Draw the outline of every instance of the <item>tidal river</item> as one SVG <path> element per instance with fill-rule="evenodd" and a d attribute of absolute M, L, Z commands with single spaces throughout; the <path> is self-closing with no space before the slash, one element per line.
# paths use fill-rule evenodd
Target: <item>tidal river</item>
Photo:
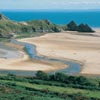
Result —
<path fill-rule="evenodd" d="M 61 59 L 52 58 L 44 57 L 46 56 L 41 56 L 37 55 L 36 46 L 35 45 L 23 42 L 20 42 L 14 39 L 12 39 L 11 42 L 15 44 L 22 45 L 24 46 L 27 52 L 31 59 L 32 58 L 42 60 L 49 61 L 53 61 L 60 62 L 66 64 L 66 66 L 69 65 L 69 67 L 65 67 L 67 68 L 60 70 L 62 69 L 53 72 L 49 72 L 49 73 L 62 72 L 70 75 L 79 74 L 81 70 L 81 65 L 80 64 L 73 61 L 69 61 Z M 2 73 L 10 73 L 18 75 L 31 76 L 35 75 L 36 72 L 32 71 L 2 71 Z"/>
<path fill-rule="evenodd" d="M 14 40 L 10 41 L 16 44 L 23 45 L 24 45 L 26 50 L 30 57 L 31 58 L 39 59 L 40 60 L 53 61 L 61 62 L 67 65 L 69 65 L 69 67 L 62 70 L 58 70 L 54 72 L 62 72 L 73 75 L 73 74 L 77 74 L 80 73 L 81 69 L 81 65 L 80 64 L 73 61 L 68 61 L 60 59 L 53 58 L 49 58 L 44 56 L 41 56 L 37 55 L 36 46 L 28 43 L 21 42 Z M 53 71 L 52 73 L 54 73 Z"/>

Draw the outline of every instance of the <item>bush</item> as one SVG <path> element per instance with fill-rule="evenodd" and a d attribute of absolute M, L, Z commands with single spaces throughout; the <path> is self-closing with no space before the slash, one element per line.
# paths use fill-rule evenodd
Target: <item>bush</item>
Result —
<path fill-rule="evenodd" d="M 40 79 L 47 80 L 49 80 L 49 75 L 47 73 L 40 71 L 39 70 L 36 74 L 36 77 Z"/>
<path fill-rule="evenodd" d="M 62 82 L 65 82 L 67 78 L 67 75 L 63 74 L 65 73 L 61 73 L 57 72 L 59 73 L 55 73 L 54 78 L 54 80 Z"/>

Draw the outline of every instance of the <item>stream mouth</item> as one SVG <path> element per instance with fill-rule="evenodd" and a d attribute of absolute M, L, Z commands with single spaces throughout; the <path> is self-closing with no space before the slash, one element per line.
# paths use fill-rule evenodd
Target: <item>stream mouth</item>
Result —
<path fill-rule="evenodd" d="M 20 42 L 14 39 L 12 39 L 11 42 L 15 44 L 22 45 L 26 48 L 25 49 L 30 57 L 30 58 L 34 59 L 33 58 L 35 59 L 47 61 L 53 61 L 60 62 L 66 64 L 67 67 L 69 65 L 69 67 L 64 68 L 66 69 L 62 69 L 50 72 L 48 73 L 62 72 L 66 74 L 73 75 L 79 74 L 81 70 L 81 64 L 79 63 L 77 63 L 73 61 L 69 61 L 61 59 L 52 58 L 44 57 L 46 56 L 41 56 L 37 55 L 36 46 L 35 45 L 23 42 Z M 35 74 L 36 72 L 35 70 L 35 72 L 33 71 Z M 32 73 L 31 71 L 30 73 Z M 29 71 L 28 72 L 29 74 Z"/>

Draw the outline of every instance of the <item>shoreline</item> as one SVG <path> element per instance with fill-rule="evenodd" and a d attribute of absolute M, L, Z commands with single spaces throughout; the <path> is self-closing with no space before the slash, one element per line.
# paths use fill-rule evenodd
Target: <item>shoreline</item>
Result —
<path fill-rule="evenodd" d="M 38 55 L 50 58 L 55 58 L 62 59 L 78 63 L 81 65 L 81 70 L 79 74 L 80 75 L 100 75 L 99 68 L 99 59 L 100 41 L 99 32 L 100 34 L 100 29 L 98 29 L 98 31 L 94 33 L 89 33 L 89 34 L 94 34 L 92 35 L 94 36 L 88 35 L 84 36 L 83 34 L 83 33 L 78 32 L 71 32 L 53 33 L 51 34 L 49 33 L 42 36 L 29 38 L 19 39 L 18 40 L 22 42 L 26 42 L 31 44 L 35 44 L 36 46 L 36 50 Z M 29 57 L 26 59 L 22 60 L 22 57 L 19 61 L 18 59 L 18 63 L 15 62 L 14 66 L 17 65 L 17 66 L 20 65 L 19 67 L 21 66 L 28 65 L 30 66 L 34 64 L 32 62 L 28 62 Z M 53 66 L 49 64 L 41 62 L 43 63 L 41 63 L 42 65 L 40 66 L 44 66 L 44 70 L 47 65 L 49 67 L 46 69 L 50 69 L 51 66 L 51 69 L 54 65 Z M 59 70 L 60 68 L 62 69 L 66 68 L 62 63 L 63 67 L 60 66 L 54 70 Z M 35 62 L 37 65 L 37 67 L 40 62 Z M 97 35 L 96 38 L 94 35 Z M 88 34 L 88 33 L 84 33 L 85 34 Z M 26 70 L 29 69 L 28 67 Z M 35 65 L 34 67 L 36 67 Z M 22 64 L 23 63 L 25 64 Z M 68 69 L 68 66 L 67 67 Z M 94 66 L 96 67 L 93 67 Z"/>
<path fill-rule="evenodd" d="M 45 61 L 45 62 L 41 60 L 41 62 L 39 59 L 39 61 L 35 59 L 32 60 L 34 61 L 30 60 L 29 55 L 27 55 L 27 54 L 23 49 L 23 45 L 22 47 L 18 47 L 21 45 L 17 45 L 17 46 L 14 44 L 7 44 L 11 47 L 13 47 L 21 50 L 23 54 L 23 57 L 19 58 L 11 59 L 0 58 L 0 63 L 1 61 L 3 66 L 4 64 L 3 68 L 1 65 L 0 70 L 5 70 L 6 71 L 11 70 L 15 71 L 13 70 L 24 71 L 32 71 L 32 68 L 34 72 L 35 71 L 42 70 L 47 72 L 50 71 L 54 71 L 59 69 L 63 69 L 68 66 L 65 66 L 65 64 L 56 62 L 49 62 Z M 6 63 L 3 63 L 4 62 Z"/>
<path fill-rule="evenodd" d="M 32 53 L 30 54 L 30 51 L 32 49 L 33 46 L 36 49 L 36 51 L 34 51 L 34 49 L 31 52 L 33 51 L 33 58 L 36 58 L 36 59 L 41 59 L 42 56 L 42 60 L 48 60 L 48 61 L 51 61 L 51 59 L 53 59 L 53 61 L 63 62 L 63 63 L 67 64 L 67 68 L 66 67 L 62 69 L 59 68 L 59 69 L 54 70 L 54 72 L 65 72 L 66 74 L 69 74 L 69 75 L 72 74 L 72 75 L 79 74 L 81 71 L 82 68 L 81 68 L 83 64 L 82 64 L 83 63 L 78 61 L 76 62 L 76 60 L 72 60 L 71 59 L 70 60 L 68 59 L 66 60 L 66 59 L 59 59 L 59 58 L 56 58 L 54 57 L 54 58 L 52 58 L 48 56 L 38 55 L 38 52 L 36 48 L 38 47 L 32 43 L 30 43 L 28 45 L 32 45 L 32 47 L 30 48 L 29 47 L 27 48 L 27 46 L 26 46 L 26 51 L 28 51 L 29 56 L 32 58 Z M 20 42 L 27 44 L 28 42 L 24 42 L 19 40 L 18 41 L 20 45 Z M 74 67 L 76 67 L 77 71 L 75 71 Z M 51 73 L 51 71 L 48 69 L 48 72 L 50 72 Z M 35 52 L 35 55 L 34 55 L 34 52 Z M 38 58 L 38 57 L 40 57 Z M 16 41 L 17 42 L 17 41 Z M 19 41 L 20 41 L 20 42 Z M 28 51 L 29 50 L 29 51 Z M 76 66 L 77 66 L 77 67 Z M 79 70 L 78 70 L 79 69 Z M 75 72 L 74 72 L 75 71 Z"/>
<path fill-rule="evenodd" d="M 68 69 L 70 69 L 70 66 L 69 65 L 63 66 L 64 64 L 63 63 L 67 61 L 65 59 L 63 60 L 61 59 L 61 61 L 59 61 L 59 59 L 56 58 L 48 58 L 48 57 L 45 57 L 46 59 L 45 60 L 49 61 L 50 60 L 50 62 L 53 62 L 53 63 L 57 62 L 58 63 L 59 62 L 59 64 L 62 63 L 61 65 L 62 67 L 59 66 L 59 68 L 54 68 L 52 69 L 52 68 L 48 68 L 47 70 L 42 70 L 46 72 L 51 72 L 52 70 L 53 72 L 58 72 L 62 70 L 63 71 L 64 70 L 64 71 Z M 15 71 L 23 71 L 23 72 L 26 71 L 26 70 L 22 70 L 22 69 L 13 69 L 13 68 L 11 69 L 11 68 L 9 68 L 7 69 L 7 68 L 3 68 L 1 70 L 3 70 L 4 71 L 5 70 L 5 71 L 10 71 L 11 72 L 12 71 L 13 72 L 15 70 Z M 74 62 L 72 60 L 68 60 L 68 59 L 67 60 L 68 62 L 73 62 L 74 63 L 75 62 L 76 63 L 76 61 L 74 61 Z M 34 69 L 33 72 L 37 72 Z M 55 59 L 55 60 L 50 60 L 50 59 Z M 29 72 L 30 71 L 31 72 L 31 70 L 27 70 Z M 43 61 L 44 59 L 41 59 Z M 32 44 L 29 44 L 32 45 Z M 16 42 L 15 42 L 16 43 Z M 19 44 L 20 44 L 20 43 Z M 38 59 L 39 60 L 39 59 Z M 48 60 L 47 59 L 48 59 Z M 56 60 L 57 59 L 57 60 Z M 58 60 L 58 61 L 57 61 Z M 63 62 L 64 61 L 64 62 Z M 80 66 L 81 67 L 81 66 Z M 38 71 L 38 70 L 37 71 Z"/>
<path fill-rule="evenodd" d="M 57 58 L 53 58 L 45 56 L 38 55 L 37 51 L 36 47 L 37 49 L 37 46 L 31 43 L 26 42 L 22 42 L 21 40 L 21 42 L 19 41 L 13 40 L 14 43 L 21 44 L 25 45 L 25 48 L 27 52 L 31 59 L 35 59 L 45 61 L 52 62 L 56 63 L 55 62 L 59 63 L 63 63 L 68 67 L 66 67 L 62 69 L 59 68 L 58 70 L 58 68 L 54 71 L 56 72 L 57 70 L 57 72 L 61 71 L 62 72 L 63 71 L 67 74 L 75 74 L 79 73 L 81 68 L 80 64 L 75 62 L 75 61 L 70 60 L 69 62 L 69 60 L 65 60 Z M 49 69 L 47 70 L 51 72 Z"/>
<path fill-rule="evenodd" d="M 32 38 L 20 39 L 24 42 L 33 43 L 37 46 L 38 55 L 42 55 L 48 57 L 46 56 L 51 57 L 57 58 L 55 57 L 62 59 L 71 59 L 71 61 L 74 61 L 81 62 L 81 73 L 79 74 L 90 74 L 95 75 L 95 74 L 99 75 L 100 74 L 99 69 L 99 61 L 98 61 L 100 56 L 99 52 L 100 48 L 100 36 L 99 38 L 100 34 L 99 35 L 100 31 L 98 33 L 98 31 L 94 33 L 85 33 L 84 33 L 86 36 L 83 35 L 83 33 L 78 32 L 66 32 L 62 33 L 64 32 L 57 34 L 59 33 L 55 33 L 51 34 L 49 33 L 45 35 L 38 37 Z M 61 46 L 65 43 L 68 43 L 63 46 Z M 87 35 L 85 34 L 89 34 L 91 35 Z M 94 68 L 91 66 L 95 66 Z M 56 48 L 57 50 L 57 51 L 55 50 Z M 91 34 L 93 34 L 92 36 Z M 95 35 L 97 36 L 94 36 Z M 62 47 L 59 47 L 60 46 Z"/>

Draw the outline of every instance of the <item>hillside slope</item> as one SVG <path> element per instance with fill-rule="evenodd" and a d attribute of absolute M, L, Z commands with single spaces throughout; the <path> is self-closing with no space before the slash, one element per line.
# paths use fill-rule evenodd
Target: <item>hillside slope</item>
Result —
<path fill-rule="evenodd" d="M 73 31 L 88 32 L 95 32 L 86 24 L 82 24 L 78 25 L 73 21 L 72 20 L 69 24 L 61 26 L 59 25 L 54 24 L 51 22 L 47 20 L 35 20 L 23 22 L 16 22 L 11 20 L 5 16 L 1 14 L 0 15 L 0 37 L 4 37 L 8 38 L 12 37 L 13 34 L 17 34 L 28 33 L 32 33 L 30 34 L 35 33 L 43 33 L 54 32 L 69 31 Z"/>

